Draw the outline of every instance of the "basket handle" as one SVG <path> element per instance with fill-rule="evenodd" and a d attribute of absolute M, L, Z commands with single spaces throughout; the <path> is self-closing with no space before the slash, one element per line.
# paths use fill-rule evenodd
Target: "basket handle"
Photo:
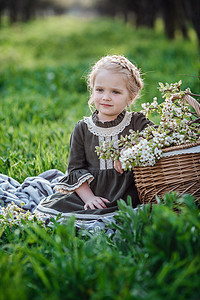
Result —
<path fill-rule="evenodd" d="M 188 94 L 186 94 L 183 96 L 183 100 L 188 102 L 189 105 L 194 108 L 199 118 L 200 116 L 200 105 L 193 97 Z M 174 94 L 172 100 L 175 100 L 179 98 L 180 100 L 180 95 L 178 94 Z"/>

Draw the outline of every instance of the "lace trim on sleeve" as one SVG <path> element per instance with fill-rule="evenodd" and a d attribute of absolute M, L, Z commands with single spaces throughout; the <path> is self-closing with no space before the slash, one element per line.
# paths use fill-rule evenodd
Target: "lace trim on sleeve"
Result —
<path fill-rule="evenodd" d="M 87 181 L 89 186 L 90 184 L 94 178 L 91 174 L 87 174 L 85 175 L 84 175 L 77 180 L 79 181 L 72 185 L 69 185 L 65 183 L 60 183 L 56 184 L 56 187 L 55 185 L 54 190 L 60 193 L 66 194 L 70 194 L 72 193 L 78 188 L 85 182 Z"/>
<path fill-rule="evenodd" d="M 113 127 L 106 128 L 100 127 L 94 124 L 93 119 L 92 121 L 92 116 L 88 117 L 84 117 L 84 121 L 87 125 L 89 131 L 93 134 L 97 136 L 104 136 L 110 137 L 121 133 L 131 122 L 132 117 L 132 113 L 127 111 L 122 121 L 117 125 Z"/>

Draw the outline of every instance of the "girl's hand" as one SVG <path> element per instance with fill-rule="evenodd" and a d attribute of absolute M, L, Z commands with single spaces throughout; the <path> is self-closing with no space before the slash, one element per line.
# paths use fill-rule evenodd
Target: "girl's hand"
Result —
<path fill-rule="evenodd" d="M 110 203 L 110 201 L 102 197 L 94 196 L 94 197 L 90 199 L 85 203 L 84 208 L 86 211 L 89 207 L 89 209 L 95 209 L 99 208 L 100 209 L 105 208 L 107 207 L 105 203 Z"/>
<path fill-rule="evenodd" d="M 85 210 L 89 209 L 87 208 L 94 209 L 98 208 L 100 209 L 105 208 L 107 207 L 105 203 L 110 203 L 110 201 L 102 197 L 95 196 L 91 189 L 90 188 L 87 182 L 84 182 L 80 187 L 76 189 L 76 192 L 85 204 L 84 207 Z"/>
<path fill-rule="evenodd" d="M 123 171 L 121 162 L 119 160 L 115 160 L 114 162 L 114 166 L 115 170 L 121 174 L 123 174 L 124 171 Z"/>

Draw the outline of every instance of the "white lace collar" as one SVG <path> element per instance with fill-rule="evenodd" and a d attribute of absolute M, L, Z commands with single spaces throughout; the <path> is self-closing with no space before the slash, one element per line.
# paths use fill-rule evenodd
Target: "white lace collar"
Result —
<path fill-rule="evenodd" d="M 88 117 L 84 117 L 84 121 L 87 125 L 89 131 L 93 134 L 97 136 L 105 136 L 110 137 L 119 134 L 130 124 L 132 116 L 132 113 L 126 111 L 124 117 L 120 123 L 115 126 L 105 128 L 97 126 L 93 121 L 92 116 Z"/>

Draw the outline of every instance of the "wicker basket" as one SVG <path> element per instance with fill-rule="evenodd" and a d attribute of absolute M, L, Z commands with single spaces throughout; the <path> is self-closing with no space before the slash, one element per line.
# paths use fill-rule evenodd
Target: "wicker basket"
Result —
<path fill-rule="evenodd" d="M 168 148 L 163 150 L 165 157 L 161 158 L 154 166 L 150 167 L 134 167 L 134 173 L 135 181 L 141 203 L 156 203 L 156 195 L 161 198 L 164 194 L 173 191 L 178 191 L 180 196 L 185 193 L 188 193 L 195 196 L 195 200 L 200 198 L 200 142 L 186 145 Z"/>
<path fill-rule="evenodd" d="M 186 144 L 180 146 L 176 146 L 163 149 L 164 157 L 159 160 L 154 166 L 150 167 L 134 167 L 134 173 L 135 181 L 141 203 L 156 203 L 156 195 L 161 198 L 165 194 L 174 191 L 179 192 L 179 196 L 186 193 L 193 195 L 197 201 L 200 197 L 200 141 L 196 143 Z M 184 95 L 184 101 L 188 102 L 194 109 L 200 118 L 200 104 L 192 97 L 188 95 Z M 176 95 L 174 95 L 174 100 L 176 99 Z"/>

